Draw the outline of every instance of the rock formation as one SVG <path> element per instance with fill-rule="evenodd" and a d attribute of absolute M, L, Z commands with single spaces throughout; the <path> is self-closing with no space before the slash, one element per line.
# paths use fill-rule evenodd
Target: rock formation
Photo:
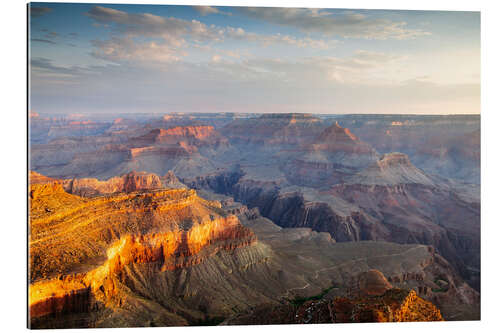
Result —
<path fill-rule="evenodd" d="M 311 255 L 316 256 L 319 266 L 304 274 L 304 263 L 284 259 L 296 257 L 290 251 L 302 251 L 300 243 L 312 236 L 310 231 L 285 232 L 283 240 L 273 234 L 280 231 L 270 222 L 263 221 L 258 212 L 235 208 L 236 202 L 225 201 L 224 207 L 241 215 L 246 225 L 241 224 L 236 216 L 227 214 L 219 202 L 203 200 L 194 190 L 180 189 L 144 189 L 138 192 L 109 194 L 93 198 L 85 198 L 67 193 L 58 180 L 45 183 L 32 184 L 29 192 L 30 214 L 30 287 L 29 294 L 31 327 L 91 327 L 167 325 L 195 324 L 211 318 L 230 317 L 262 304 L 278 304 L 298 291 L 315 292 L 312 282 L 325 286 L 334 278 L 347 286 L 354 273 L 349 273 L 340 279 L 334 267 L 339 266 L 346 272 L 359 266 L 360 249 L 364 246 L 372 247 L 366 253 L 376 257 L 378 252 L 389 253 L 392 262 L 410 268 L 435 267 L 432 253 L 423 248 L 415 248 L 423 257 L 408 254 L 409 249 L 387 244 L 364 244 L 342 249 L 326 234 L 314 235 L 304 249 L 336 247 L 326 256 L 314 249 Z M 380 282 L 369 269 L 361 285 L 363 290 L 378 290 Z M 384 268 L 394 281 L 400 274 L 390 268 Z M 423 290 L 430 277 L 415 280 Z M 263 243 L 259 242 L 252 228 L 263 237 Z M 456 284 L 452 276 L 447 278 L 451 287 Z M 301 276 L 309 281 L 303 289 Z M 457 296 L 452 296 L 455 303 L 461 299 Z M 232 310 L 226 308 L 228 304 L 232 304 Z M 406 270 L 406 279 L 411 279 Z"/>
<path fill-rule="evenodd" d="M 264 114 L 256 118 L 244 119 L 239 119 L 232 122 L 220 130 L 233 144 L 240 144 L 251 145 L 256 144 L 279 145 L 294 145 L 306 143 L 311 141 L 316 137 L 318 132 L 324 129 L 326 126 L 320 119 L 312 115 L 308 114 L 284 113 L 286 114 Z M 266 147 L 272 149 L 272 145 Z"/>
<path fill-rule="evenodd" d="M 407 184 L 413 184 L 434 185 L 434 182 L 427 175 L 412 164 L 406 154 L 398 153 L 388 153 L 390 154 L 385 154 L 371 165 L 350 177 L 346 178 L 345 182 L 352 184 L 388 185 Z"/>
<path fill-rule="evenodd" d="M 28 175 L 30 184 L 34 184 L 47 183 L 56 181 L 55 179 L 48 177 L 34 171 L 30 170 Z"/>
<path fill-rule="evenodd" d="M 388 290 L 392 289 L 393 287 L 387 280 L 385 276 L 381 272 L 377 270 L 370 270 L 360 274 L 357 278 L 354 286 L 352 292 L 353 293 L 361 297 L 372 296 L 379 296 L 383 294 Z"/>
<path fill-rule="evenodd" d="M 192 188 L 209 188 L 213 191 L 231 196 L 252 208 L 257 207 L 262 215 L 269 218 L 282 227 L 310 227 L 314 230 L 328 232 L 337 241 L 383 240 L 401 243 L 416 243 L 432 245 L 459 270 L 462 275 L 478 289 L 474 271 L 477 267 L 480 242 L 479 232 L 480 214 L 479 205 L 470 201 L 449 188 L 433 185 L 429 177 L 407 163 L 405 155 L 395 154 L 376 162 L 374 169 L 378 172 L 361 173 L 361 175 L 376 175 L 377 178 L 351 176 L 354 180 L 359 179 L 366 183 L 339 184 L 324 190 L 313 189 L 306 191 L 300 187 L 286 187 L 271 181 L 259 181 L 247 179 L 240 172 L 226 172 L 199 178 L 187 183 Z M 382 170 L 396 170 L 393 174 L 379 176 Z M 367 183 L 366 179 L 376 179 L 381 185 Z M 418 183 L 399 183 L 400 179 Z"/>
<path fill-rule="evenodd" d="M 342 182 L 345 178 L 373 162 L 377 160 L 377 153 L 371 146 L 361 141 L 346 128 L 341 127 L 337 122 L 335 124 L 325 129 L 312 143 L 304 145 L 298 148 L 299 154 L 283 167 L 288 180 L 293 184 L 318 187 L 322 187 Z"/>
<path fill-rule="evenodd" d="M 267 324 L 303 324 L 336 323 L 393 322 L 438 321 L 443 321 L 440 310 L 430 302 L 419 297 L 415 291 L 393 288 L 389 285 L 380 271 L 372 270 L 361 274 L 359 284 L 369 288 L 362 290 L 368 293 L 349 298 L 345 297 L 337 297 L 330 299 L 309 300 L 297 306 L 286 305 L 276 306 L 263 306 L 253 310 L 248 314 L 244 314 L 228 320 L 225 324 L 234 324 L 245 325 L 262 323 Z"/>
<path fill-rule="evenodd" d="M 52 141 L 37 147 L 32 163 L 35 170 L 41 170 L 45 173 L 60 178 L 69 178 L 96 177 L 100 179 L 105 179 L 133 171 L 145 171 L 150 173 L 163 174 L 171 170 L 181 174 L 191 174 L 213 169 L 213 163 L 203 156 L 202 152 L 212 157 L 220 152 L 225 152 L 228 148 L 227 139 L 222 136 L 211 126 L 180 126 L 164 129 L 160 128 L 150 129 L 144 134 L 137 136 L 132 136 L 128 131 L 124 134 L 122 130 L 97 138 L 84 146 L 82 140 L 67 142 L 70 151 L 66 151 L 65 143 Z M 138 129 L 139 133 L 143 132 L 147 127 Z"/>
<path fill-rule="evenodd" d="M 215 324 L 260 308 L 290 314 L 292 321 L 296 313 L 280 307 L 323 299 L 333 302 L 336 297 L 348 299 L 345 309 L 362 307 L 367 293 L 387 292 L 387 299 L 375 294 L 370 309 L 378 309 L 379 302 L 394 302 L 393 315 L 412 290 L 419 298 L 437 305 L 446 320 L 479 319 L 480 263 L 480 139 L 479 116 L 319 115 L 295 114 L 214 114 L 173 113 L 163 117 L 149 115 L 54 117 L 41 116 L 30 118 L 30 187 L 28 191 L 30 210 L 30 276 L 33 289 L 32 327 L 93 327 Z M 383 308 L 379 318 L 391 319 Z M 377 312 L 369 310 L 369 317 L 376 321 Z M 300 319 L 315 321 L 306 313 Z M 370 270 L 379 270 L 387 279 Z"/>
<path fill-rule="evenodd" d="M 35 326 L 42 325 L 43 318 L 90 310 L 97 311 L 101 305 L 113 308 L 114 298 L 123 291 L 116 285 L 127 283 L 124 276 L 131 265 L 152 265 L 157 272 L 173 271 L 200 264 L 216 255 L 230 256 L 239 248 L 252 247 L 257 239 L 251 230 L 241 225 L 234 215 L 221 215 L 220 203 L 206 201 L 198 197 L 193 190 L 179 189 L 126 193 L 88 199 L 66 193 L 59 182 L 42 184 L 32 184 L 30 190 L 30 292 L 30 317 Z"/>
<path fill-rule="evenodd" d="M 66 180 L 63 181 L 63 186 L 67 192 L 81 196 L 88 197 L 123 192 L 128 193 L 143 190 L 151 190 L 163 188 L 165 187 L 161 180 L 157 175 L 144 172 L 137 172 L 133 171 L 131 172 L 119 177 L 114 177 L 105 181 L 101 181 L 95 178 L 86 178 Z"/>

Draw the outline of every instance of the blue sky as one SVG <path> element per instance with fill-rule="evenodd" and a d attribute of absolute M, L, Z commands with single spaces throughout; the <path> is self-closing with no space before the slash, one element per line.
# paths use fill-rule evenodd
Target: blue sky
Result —
<path fill-rule="evenodd" d="M 323 113 L 402 113 L 435 114 L 480 113 L 480 14 L 475 12 L 407 11 L 333 9 L 164 6 L 144 5 L 33 3 L 30 10 L 31 110 L 39 113 L 158 112 L 300 112 Z"/>

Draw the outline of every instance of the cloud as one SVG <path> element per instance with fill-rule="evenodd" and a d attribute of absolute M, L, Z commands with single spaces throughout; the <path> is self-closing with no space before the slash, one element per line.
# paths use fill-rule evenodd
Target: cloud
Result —
<path fill-rule="evenodd" d="M 113 23 L 118 25 L 118 29 L 123 33 L 130 35 L 160 36 L 172 39 L 188 33 L 197 34 L 201 37 L 208 31 L 207 27 L 201 22 L 194 20 L 189 21 L 172 17 L 167 18 L 147 13 L 130 13 L 106 7 L 98 6 L 94 6 L 86 15 L 96 21 L 97 23 L 105 25 Z"/>
<path fill-rule="evenodd" d="M 115 24 L 116 29 L 114 33 L 124 35 L 128 38 L 135 37 L 155 37 L 160 38 L 170 45 L 175 45 L 178 47 L 186 43 L 184 37 L 188 36 L 194 41 L 200 42 L 205 41 L 215 41 L 219 40 L 219 32 L 213 27 L 209 27 L 201 22 L 196 20 L 185 20 L 172 17 L 163 17 L 147 13 L 130 13 L 110 8 L 98 6 L 94 6 L 86 15 L 95 20 L 99 25 L 107 27 L 111 24 Z"/>
<path fill-rule="evenodd" d="M 95 48 L 91 55 L 99 58 L 117 62 L 121 61 L 146 60 L 149 55 L 152 61 L 163 62 L 178 61 L 188 53 L 184 49 L 190 46 L 195 46 L 201 43 L 221 43 L 229 39 L 257 43 L 265 46 L 278 45 L 287 45 L 301 48 L 328 49 L 336 46 L 339 41 L 331 40 L 314 39 L 309 37 L 301 38 L 279 34 L 259 34 L 248 32 L 241 28 L 209 26 L 197 20 L 186 20 L 170 17 L 163 17 L 146 13 L 131 13 L 106 7 L 94 6 L 86 15 L 92 18 L 97 24 L 104 25 L 114 24 L 113 36 L 110 40 L 104 41 L 97 40 L 92 43 Z M 150 42 L 142 42 L 137 40 L 142 37 L 158 38 L 161 40 Z"/>
<path fill-rule="evenodd" d="M 52 11 L 52 8 L 44 7 L 34 7 L 30 6 L 30 14 L 32 18 L 35 18 L 40 17 Z"/>
<path fill-rule="evenodd" d="M 311 38 L 299 38 L 287 35 L 277 34 L 259 34 L 248 32 L 241 28 L 209 26 L 197 20 L 185 20 L 171 17 L 167 18 L 146 13 L 140 14 L 130 14 L 126 12 L 105 7 L 95 6 L 86 14 L 100 24 L 105 24 L 114 23 L 120 26 L 120 31 L 130 36 L 153 36 L 160 37 L 171 40 L 178 40 L 185 36 L 199 42 L 201 41 L 220 42 L 227 38 L 262 43 L 266 45 L 277 43 L 292 45 L 299 47 L 328 48 L 339 42 L 337 41 L 316 40 Z"/>
<path fill-rule="evenodd" d="M 173 45 L 167 42 L 157 42 L 153 41 L 147 42 L 136 42 L 130 38 L 113 37 L 109 40 L 104 41 L 96 40 L 91 42 L 95 48 L 92 52 L 92 55 L 97 58 L 115 62 L 131 62 L 131 61 L 147 63 L 167 63 L 179 61 L 181 56 L 187 55 L 184 51 L 178 49 L 178 45 Z"/>
<path fill-rule="evenodd" d="M 242 7 L 238 9 L 247 16 L 275 24 L 295 27 L 304 32 L 318 32 L 328 35 L 335 35 L 347 38 L 386 39 L 409 39 L 421 36 L 429 35 L 430 33 L 421 29 L 409 29 L 406 22 L 395 22 L 385 19 L 371 17 L 367 15 L 352 11 L 332 12 L 319 9 L 293 8 L 268 8 Z"/>
<path fill-rule="evenodd" d="M 396 60 L 381 59 L 368 67 L 357 68 L 353 57 L 324 59 L 310 58 L 293 61 L 278 59 L 254 59 L 239 61 L 229 61 L 216 57 L 211 61 L 196 64 L 180 61 L 170 66 L 155 67 L 142 63 L 133 63 L 126 67 L 122 65 L 107 65 L 97 68 L 79 69 L 57 66 L 46 60 L 39 63 L 47 72 L 54 70 L 58 74 L 47 77 L 34 77 L 31 82 L 37 87 L 32 95 L 32 107 L 42 111 L 62 111 L 70 109 L 75 111 L 152 112 L 166 110 L 188 111 L 279 112 L 360 113 L 408 113 L 452 113 L 479 112 L 479 84 L 437 84 L 427 81 L 412 79 L 396 82 L 388 82 L 369 79 L 371 70 L 386 70 L 386 66 Z M 349 70 L 357 73 L 359 81 L 343 81 L 332 77 L 336 72 L 340 77 Z"/>
<path fill-rule="evenodd" d="M 279 33 L 275 34 L 259 34 L 248 32 L 241 28 L 228 27 L 224 29 L 224 36 L 233 39 L 259 43 L 265 46 L 280 44 L 295 46 L 301 48 L 327 49 L 332 48 L 338 45 L 339 41 L 335 40 L 312 39 L 311 37 L 300 38 L 288 35 L 283 35 Z"/>
<path fill-rule="evenodd" d="M 45 39 L 31 38 L 32 43 L 33 42 L 37 42 L 49 44 L 55 44 L 53 45 L 57 44 L 56 42 L 49 40 Z"/>
<path fill-rule="evenodd" d="M 230 16 L 233 14 L 231 13 L 222 11 L 215 7 L 211 6 L 193 6 L 194 9 L 200 13 L 200 15 L 204 16 L 212 14 L 218 14 Z"/>
<path fill-rule="evenodd" d="M 80 79 L 91 74 L 99 73 L 103 67 L 94 67 L 72 66 L 61 66 L 54 64 L 52 60 L 47 58 L 41 57 L 36 57 L 30 59 L 30 66 L 32 77 L 32 81 L 39 82 L 43 82 L 43 79 L 50 78 L 57 78 L 61 79 L 60 83 L 76 82 Z M 71 81 L 64 81 L 64 79 L 69 80 Z"/>
<path fill-rule="evenodd" d="M 32 58 L 30 62 L 31 64 L 32 69 L 34 68 L 41 69 L 56 70 L 62 67 L 53 66 L 51 60 L 46 58 L 39 57 L 37 58 Z"/>
<path fill-rule="evenodd" d="M 35 55 L 30 65 L 33 107 L 45 111 L 85 110 L 139 112 L 173 110 L 193 111 L 322 112 L 393 112 L 452 113 L 479 111 L 479 84 L 464 83 L 463 75 L 477 73 L 479 65 L 463 68 L 464 59 L 470 59 L 468 53 L 458 58 L 456 52 L 441 51 L 450 57 L 437 57 L 434 50 L 420 50 L 427 58 L 410 51 L 408 56 L 393 54 L 390 48 L 383 52 L 373 52 L 384 48 L 384 43 L 365 42 L 360 48 L 360 41 L 346 41 L 336 37 L 383 39 L 404 39 L 427 35 L 426 31 L 409 28 L 405 22 L 396 22 L 374 12 L 335 11 L 319 9 L 291 9 L 269 8 L 264 12 L 248 9 L 246 14 L 264 21 L 295 28 L 278 33 L 282 28 L 275 26 L 272 33 L 238 27 L 216 26 L 196 20 L 167 17 L 146 13 L 134 13 L 96 5 L 86 13 L 93 23 L 100 25 L 102 40 L 92 40 L 92 57 L 105 60 L 88 59 L 89 64 L 99 63 L 104 65 L 68 66 L 55 61 L 62 56 L 54 54 L 53 61 Z M 62 46 L 74 37 L 60 31 L 56 41 Z M 44 37 L 48 30 L 39 34 L 37 43 L 51 43 Z M 317 52 L 336 47 L 339 52 Z M 441 72 L 447 81 L 435 80 Z M 84 50 L 85 46 L 81 43 L 76 51 Z M 209 15 L 212 9 L 202 9 Z M 445 73 L 441 67 L 450 68 Z M 82 40 L 88 35 L 79 35 Z"/>
<path fill-rule="evenodd" d="M 406 57 L 397 55 L 373 52 L 360 50 L 349 56 L 343 57 L 324 56 L 304 57 L 295 59 L 285 58 L 238 58 L 222 57 L 220 50 L 216 50 L 217 58 L 212 58 L 212 62 L 207 64 L 197 64 L 198 68 L 205 66 L 203 70 L 207 73 L 213 72 L 218 79 L 226 78 L 228 82 L 253 82 L 256 86 L 266 82 L 273 82 L 276 87 L 285 84 L 289 87 L 307 85 L 304 89 L 312 89 L 312 87 L 321 86 L 325 87 L 335 85 L 373 87 L 383 85 L 396 84 L 402 80 L 396 73 L 398 68 L 405 66 Z M 408 76 L 403 76 L 406 80 Z"/>

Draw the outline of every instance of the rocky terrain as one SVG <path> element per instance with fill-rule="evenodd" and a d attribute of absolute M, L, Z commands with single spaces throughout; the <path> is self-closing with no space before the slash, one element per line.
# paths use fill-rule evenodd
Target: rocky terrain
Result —
<path fill-rule="evenodd" d="M 342 181 L 351 174 L 370 163 L 377 160 L 377 154 L 375 150 L 351 133 L 349 129 L 342 128 L 337 122 L 324 130 L 310 143 L 297 147 L 297 152 L 282 168 L 288 180 L 291 184 L 302 186 L 314 186 L 312 187 L 333 185 Z"/>
<path fill-rule="evenodd" d="M 320 298 L 315 296 L 311 300 L 303 299 L 297 299 L 293 305 L 267 306 L 262 306 L 252 310 L 248 313 L 239 315 L 226 321 L 225 324 L 279 324 L 283 323 L 292 324 L 344 323 L 381 322 L 433 321 L 442 321 L 443 317 L 438 309 L 430 302 L 423 300 L 416 292 L 395 288 L 389 283 L 380 271 L 372 270 L 359 274 L 356 280 L 357 294 L 352 294 L 348 297 L 337 297 L 329 299 L 327 295 L 328 289 L 324 291 Z"/>
<path fill-rule="evenodd" d="M 479 117 L 443 116 L 332 116 L 296 114 L 253 115 L 249 114 L 172 114 L 163 116 L 81 117 L 65 119 L 40 115 L 30 117 L 30 186 L 28 193 L 30 208 L 30 311 L 32 327 L 95 327 L 270 323 L 300 323 L 479 319 L 480 277 Z"/>
<path fill-rule="evenodd" d="M 167 172 L 163 177 L 159 177 L 155 174 L 143 172 L 138 172 L 133 171 L 118 177 L 114 177 L 104 181 L 99 180 L 95 178 L 79 178 L 67 179 L 60 181 L 66 192 L 85 197 L 90 197 L 123 192 L 128 193 L 143 190 L 152 190 L 164 188 L 187 188 L 178 179 L 172 171 Z"/>
<path fill-rule="evenodd" d="M 469 115 L 425 116 L 383 115 L 347 115 L 334 118 L 340 123 L 349 128 L 364 141 L 369 142 L 379 153 L 400 152 L 407 154 L 415 165 L 429 173 L 448 178 L 458 179 L 465 182 L 479 184 L 480 180 L 480 131 L 479 116 Z"/>
<path fill-rule="evenodd" d="M 258 181 L 246 178 L 241 172 L 220 173 L 185 183 L 194 188 L 208 188 L 216 192 L 229 195 L 253 208 L 258 207 L 262 215 L 269 218 L 282 227 L 309 227 L 317 231 L 328 232 L 337 242 L 346 242 L 366 240 L 382 240 L 401 243 L 420 243 L 434 246 L 474 286 L 479 289 L 478 281 L 480 237 L 480 206 L 478 200 L 463 196 L 449 187 L 433 185 L 431 178 L 420 172 L 410 173 L 416 168 L 406 164 L 407 158 L 397 154 L 395 161 L 388 162 L 387 156 L 359 174 L 354 174 L 344 183 L 335 185 L 327 189 L 306 188 L 270 181 Z M 382 173 L 382 177 L 374 177 L 386 163 L 397 163 L 389 168 L 396 171 L 392 174 Z"/>
<path fill-rule="evenodd" d="M 235 289 L 232 296 L 214 291 L 218 296 L 201 293 L 195 290 L 204 286 L 196 284 L 189 287 L 190 275 L 206 275 L 204 279 L 217 279 L 221 272 L 211 277 L 206 274 L 209 269 L 221 270 L 256 264 L 265 261 L 265 251 L 258 246 L 254 232 L 240 224 L 237 218 L 222 211 L 219 203 L 203 200 L 192 190 L 174 189 L 124 193 L 87 199 L 66 193 L 59 182 L 31 185 L 30 192 L 30 316 L 33 327 L 115 326 L 117 318 L 126 326 L 148 326 L 148 321 L 155 322 L 154 316 L 158 316 L 157 324 L 178 325 L 205 319 L 204 313 L 222 311 L 217 308 L 209 311 L 208 307 L 220 305 L 226 297 L 232 297 L 240 302 L 239 295 L 242 291 Z M 176 315 L 162 306 L 158 302 L 177 311 L 186 311 L 185 315 Z M 178 299 L 171 303 L 179 293 L 186 293 L 186 300 Z M 194 266 L 200 271 L 196 273 L 186 269 Z M 148 315 L 151 307 L 159 310 Z M 74 320 L 83 321 L 78 325 Z M 214 302 L 218 297 L 219 303 Z"/>

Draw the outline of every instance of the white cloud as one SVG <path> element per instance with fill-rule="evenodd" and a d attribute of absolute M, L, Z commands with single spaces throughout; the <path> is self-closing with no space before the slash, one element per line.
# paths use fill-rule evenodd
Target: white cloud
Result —
<path fill-rule="evenodd" d="M 230 16 L 233 15 L 229 12 L 222 11 L 215 7 L 211 6 L 194 6 L 193 8 L 199 12 L 202 16 L 213 14 L 218 14 Z"/>
<path fill-rule="evenodd" d="M 134 63 L 127 66 L 106 65 L 87 71 L 80 71 L 76 81 L 62 76 L 47 82 L 34 75 L 32 83 L 37 87 L 32 97 L 32 106 L 38 110 L 47 111 L 43 104 L 56 90 L 58 95 L 51 99 L 51 111 L 74 109 L 79 110 L 84 106 L 94 110 L 130 112 L 142 112 L 167 110 L 190 111 L 302 112 L 363 113 L 369 112 L 392 113 L 416 112 L 421 113 L 470 113 L 479 112 L 479 84 L 452 84 L 444 85 L 415 79 L 393 82 L 372 80 L 370 70 L 386 70 L 387 62 L 374 62 L 371 67 L 356 68 L 352 57 L 322 59 L 310 58 L 295 62 L 282 59 L 255 59 L 239 61 L 230 61 L 215 56 L 213 61 L 196 64 L 179 61 L 169 66 L 150 66 L 145 63 Z M 55 71 L 65 72 L 71 69 L 54 67 Z M 50 72 L 50 64 L 42 61 L 42 65 Z"/>
<path fill-rule="evenodd" d="M 228 27 L 224 29 L 224 35 L 232 39 L 259 43 L 265 46 L 280 44 L 289 45 L 301 48 L 328 49 L 338 45 L 339 41 L 335 40 L 312 39 L 311 37 L 299 38 L 288 35 L 283 35 L 279 33 L 273 34 L 258 34 L 250 32 L 246 32 L 243 28 L 239 28 Z"/>
<path fill-rule="evenodd" d="M 359 50 L 352 55 L 345 57 L 321 56 L 301 58 L 294 60 L 256 58 L 243 60 L 238 63 L 230 62 L 221 62 L 219 71 L 225 71 L 237 79 L 248 79 L 257 77 L 261 79 L 278 78 L 288 83 L 309 82 L 313 84 L 328 84 L 333 81 L 344 84 L 371 86 L 386 84 L 400 81 L 399 77 L 392 76 L 394 65 L 404 65 L 405 57 L 397 55 Z"/>
<path fill-rule="evenodd" d="M 160 37 L 170 40 L 180 39 L 183 35 L 189 35 L 198 40 L 208 39 L 212 40 L 217 39 L 217 32 L 212 28 L 208 27 L 204 24 L 196 20 L 185 20 L 172 17 L 163 17 L 147 13 L 130 13 L 106 7 L 94 6 L 86 15 L 90 17 L 100 24 L 109 24 L 113 23 L 117 25 L 117 29 L 122 33 L 128 36 L 137 36 Z"/>
<path fill-rule="evenodd" d="M 452 49 L 442 49 L 440 55 L 426 47 L 420 49 L 420 54 L 412 51 L 408 56 L 388 53 L 404 47 L 391 49 L 392 42 L 376 42 L 378 51 L 386 47 L 386 53 L 372 51 L 373 42 L 334 40 L 334 36 L 380 39 L 404 39 L 427 35 L 426 31 L 408 28 L 405 22 L 396 22 L 382 18 L 374 12 L 367 14 L 350 11 L 332 12 L 320 9 L 269 9 L 265 11 L 241 9 L 251 16 L 280 25 L 289 25 L 307 33 L 276 33 L 282 29 L 275 26 L 272 33 L 264 33 L 238 27 L 219 27 L 196 20 L 187 20 L 144 13 L 137 14 L 96 5 L 87 14 L 102 30 L 102 40 L 93 41 L 92 56 L 106 61 L 90 59 L 88 67 L 71 66 L 62 62 L 63 55 L 54 54 L 53 61 L 36 57 L 31 61 L 32 104 L 34 108 L 46 111 L 87 108 L 91 110 L 152 111 L 156 108 L 190 111 L 327 112 L 439 112 L 444 113 L 479 112 L 479 52 L 458 54 Z M 336 47 L 335 52 L 317 51 Z M 464 81 L 465 75 L 471 75 L 470 79 Z M 105 64 L 96 67 L 89 64 Z M 42 104 L 51 105 L 49 110 Z"/>
<path fill-rule="evenodd" d="M 179 61 L 181 57 L 186 55 L 185 51 L 179 49 L 182 44 L 178 39 L 175 43 L 161 42 L 161 43 L 153 41 L 139 43 L 130 38 L 122 38 L 114 37 L 109 40 L 103 41 L 96 40 L 92 42 L 95 48 L 91 54 L 97 58 L 115 62 L 128 62 L 132 61 L 146 63 L 167 63 Z"/>
<path fill-rule="evenodd" d="M 306 32 L 319 32 L 328 35 L 334 35 L 349 38 L 382 39 L 409 39 L 421 36 L 429 35 L 430 33 L 421 29 L 409 29 L 406 22 L 394 22 L 387 19 L 376 18 L 363 14 L 351 11 L 336 12 L 332 13 L 328 11 L 319 9 L 295 8 L 269 8 L 243 7 L 238 9 L 247 16 L 276 24 L 283 25 L 292 26 Z"/>
<path fill-rule="evenodd" d="M 97 40 L 92 43 L 95 48 L 91 54 L 96 57 L 116 62 L 137 60 L 142 61 L 149 57 L 152 62 L 167 62 L 178 61 L 188 53 L 184 50 L 190 46 L 199 46 L 199 43 L 221 43 L 228 40 L 237 40 L 254 43 L 258 43 L 263 46 L 282 45 L 287 45 L 300 48 L 327 49 L 335 47 L 339 42 L 335 40 L 314 39 L 309 37 L 301 38 L 288 35 L 277 34 L 260 34 L 248 32 L 241 28 L 209 26 L 197 20 L 186 20 L 170 17 L 162 17 L 147 13 L 137 14 L 100 6 L 94 6 L 86 15 L 95 20 L 97 24 L 109 27 L 110 24 L 115 24 L 118 32 L 114 31 L 114 36 L 108 40 Z M 161 40 L 150 42 L 141 42 L 136 39 L 141 37 L 157 38 Z"/>

